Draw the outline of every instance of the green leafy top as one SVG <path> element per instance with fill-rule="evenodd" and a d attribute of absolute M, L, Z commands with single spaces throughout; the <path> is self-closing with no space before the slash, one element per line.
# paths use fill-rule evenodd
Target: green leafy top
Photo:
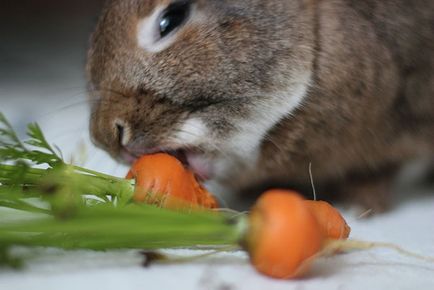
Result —
<path fill-rule="evenodd" d="M 13 161 L 26 160 L 39 165 L 42 164 L 47 164 L 52 167 L 55 167 L 64 163 L 62 159 L 47 141 L 38 124 L 29 124 L 27 130 L 27 135 L 31 138 L 25 142 L 21 142 L 11 125 L 2 113 L 0 113 L 0 161 Z"/>
<path fill-rule="evenodd" d="M 14 196 L 27 197 L 32 190 L 41 193 L 43 198 L 48 199 L 52 204 L 52 209 L 62 208 L 58 203 L 70 203 L 66 207 L 70 207 L 71 201 L 80 202 L 80 199 L 67 197 L 82 196 L 84 201 L 88 195 L 94 195 L 106 201 L 115 202 L 119 204 L 128 204 L 134 192 L 134 181 L 124 179 L 94 171 L 64 162 L 61 156 L 61 152 L 56 147 L 49 144 L 38 124 L 34 123 L 28 125 L 27 130 L 28 140 L 21 141 L 9 122 L 1 112 L 0 114 L 0 192 L 14 192 Z M 45 169 L 34 167 L 39 165 L 47 165 Z M 13 207 L 18 208 L 21 204 Z M 19 200 L 15 198 L 16 203 Z M 2 197 L 0 194 L 0 202 Z"/>

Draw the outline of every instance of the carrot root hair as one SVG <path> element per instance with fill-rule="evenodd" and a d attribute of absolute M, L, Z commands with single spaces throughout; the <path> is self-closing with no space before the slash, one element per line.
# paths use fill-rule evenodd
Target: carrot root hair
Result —
<path fill-rule="evenodd" d="M 421 260 L 428 262 L 434 263 L 434 257 L 426 256 L 407 250 L 397 245 L 392 243 L 380 242 L 373 242 L 357 240 L 338 240 L 328 239 L 325 244 L 321 253 L 322 256 L 328 256 L 333 255 L 338 252 L 347 252 L 357 250 L 367 250 L 377 248 L 385 248 L 393 250 L 398 253 L 405 256 Z"/>

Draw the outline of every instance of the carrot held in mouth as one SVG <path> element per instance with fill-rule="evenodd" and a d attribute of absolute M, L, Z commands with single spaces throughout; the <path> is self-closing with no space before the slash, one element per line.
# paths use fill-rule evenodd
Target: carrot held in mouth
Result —
<path fill-rule="evenodd" d="M 189 170 L 175 157 L 164 153 L 156 153 L 158 154 L 145 155 L 139 158 L 132 166 L 126 178 L 129 179 L 135 179 L 136 183 L 133 199 L 138 202 L 144 202 L 171 209 L 189 207 L 215 208 L 219 205 L 216 200 L 197 180 L 193 173 Z"/>

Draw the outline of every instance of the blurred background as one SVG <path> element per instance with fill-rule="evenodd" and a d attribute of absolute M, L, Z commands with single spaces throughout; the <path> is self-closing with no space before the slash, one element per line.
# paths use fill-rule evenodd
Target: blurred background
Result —
<path fill-rule="evenodd" d="M 45 0 L 25 0 L 19 1 L 1 0 L 0 5 L 0 111 L 4 113 L 21 135 L 24 135 L 27 122 L 37 121 L 45 131 L 49 140 L 62 148 L 65 158 L 70 159 L 73 151 L 76 161 L 89 167 L 111 173 L 123 175 L 125 170 L 115 163 L 103 152 L 93 147 L 89 142 L 88 129 L 89 110 L 86 101 L 86 85 L 84 69 L 89 38 L 104 2 L 103 0 L 81 0 L 67 1 Z M 87 156 L 77 156 L 77 152 L 82 152 L 86 148 Z"/>

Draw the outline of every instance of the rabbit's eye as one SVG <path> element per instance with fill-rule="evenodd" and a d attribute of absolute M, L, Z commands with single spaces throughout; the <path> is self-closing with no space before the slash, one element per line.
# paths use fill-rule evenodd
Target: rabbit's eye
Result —
<path fill-rule="evenodd" d="M 190 1 L 180 1 L 171 4 L 164 10 L 159 20 L 159 29 L 160 37 L 163 38 L 171 32 L 180 26 L 185 23 L 190 13 L 191 6 Z"/>

